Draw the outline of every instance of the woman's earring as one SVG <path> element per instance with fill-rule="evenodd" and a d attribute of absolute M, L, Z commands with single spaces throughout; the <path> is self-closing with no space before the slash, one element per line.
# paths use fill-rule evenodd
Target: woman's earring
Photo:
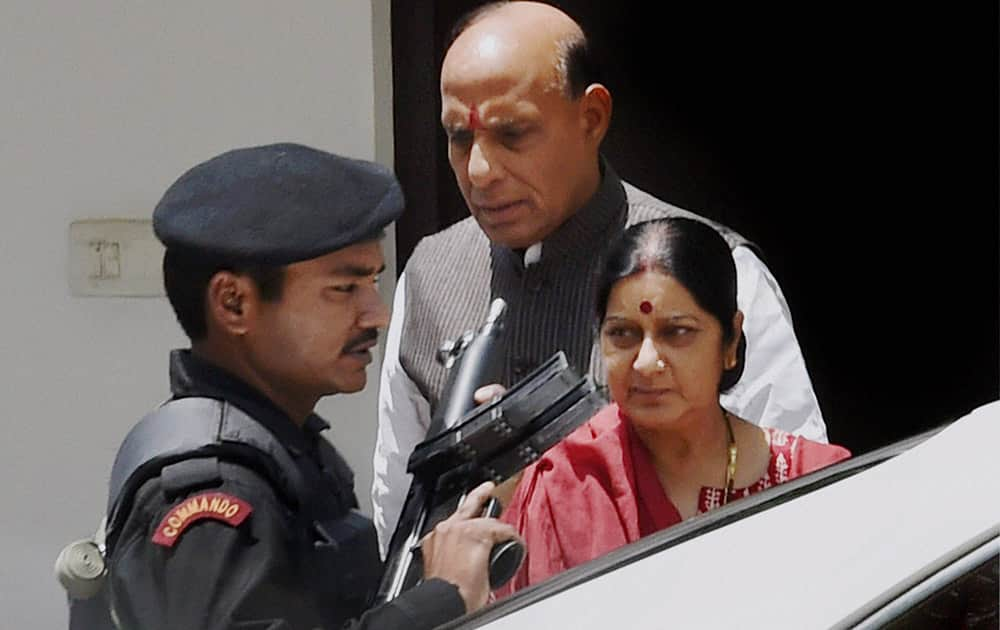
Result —
<path fill-rule="evenodd" d="M 661 359 L 657 359 L 657 360 L 656 364 L 659 369 L 662 370 L 666 368 L 666 366 L 665 362 Z"/>

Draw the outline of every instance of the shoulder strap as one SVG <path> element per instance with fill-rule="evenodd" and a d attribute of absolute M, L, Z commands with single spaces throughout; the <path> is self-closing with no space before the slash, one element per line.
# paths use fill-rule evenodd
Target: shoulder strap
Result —
<path fill-rule="evenodd" d="M 307 495 L 307 485 L 287 450 L 273 434 L 237 407 L 225 401 L 200 396 L 170 400 L 143 418 L 128 434 L 118 452 L 111 472 L 107 513 L 107 539 L 110 546 L 129 511 L 135 493 L 142 484 L 158 474 L 165 467 L 184 460 L 212 457 L 244 463 L 265 476 L 284 499 L 294 505 L 302 504 Z"/>

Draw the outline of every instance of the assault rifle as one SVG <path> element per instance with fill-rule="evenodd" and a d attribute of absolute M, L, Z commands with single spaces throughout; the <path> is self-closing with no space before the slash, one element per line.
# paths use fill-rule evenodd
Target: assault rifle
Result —
<path fill-rule="evenodd" d="M 561 350 L 502 395 L 475 408 L 472 394 L 478 387 L 500 381 L 505 360 L 504 323 L 505 303 L 499 299 L 493 301 L 487 321 L 478 332 L 467 332 L 458 343 L 446 343 L 440 355 L 449 371 L 441 403 L 432 420 L 427 439 L 416 447 L 407 464 L 413 480 L 388 552 L 386 569 L 374 604 L 386 603 L 420 581 L 423 572 L 419 541 L 439 522 L 450 515 L 467 492 L 483 481 L 503 482 L 539 458 L 546 451 L 597 412 L 605 403 L 589 376 L 581 378 L 571 368 Z M 517 540 L 496 544 L 490 555 L 489 575 L 491 588 L 498 588 L 512 577 L 520 566 L 525 551 Z M 484 516 L 498 516 L 502 507 L 492 499 L 484 510 Z"/>

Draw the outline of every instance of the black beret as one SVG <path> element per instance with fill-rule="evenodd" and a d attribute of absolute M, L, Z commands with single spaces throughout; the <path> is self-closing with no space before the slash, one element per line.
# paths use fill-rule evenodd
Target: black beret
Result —
<path fill-rule="evenodd" d="M 153 231 L 168 249 L 208 259 L 269 265 L 283 265 L 314 258 L 373 237 L 402 213 L 404 203 L 400 188 L 391 171 L 375 163 L 343 157 L 298 144 L 285 143 L 231 150 L 189 169 L 166 192 L 153 212 Z"/>

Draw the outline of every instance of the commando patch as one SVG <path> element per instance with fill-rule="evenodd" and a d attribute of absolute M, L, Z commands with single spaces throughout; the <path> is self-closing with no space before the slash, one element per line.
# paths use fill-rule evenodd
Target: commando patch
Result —
<path fill-rule="evenodd" d="M 185 530 L 193 523 L 206 518 L 224 522 L 234 527 L 238 526 L 249 516 L 253 509 L 249 503 L 232 495 L 216 492 L 209 492 L 190 497 L 170 510 L 158 526 L 152 538 L 153 543 L 172 548 Z"/>

